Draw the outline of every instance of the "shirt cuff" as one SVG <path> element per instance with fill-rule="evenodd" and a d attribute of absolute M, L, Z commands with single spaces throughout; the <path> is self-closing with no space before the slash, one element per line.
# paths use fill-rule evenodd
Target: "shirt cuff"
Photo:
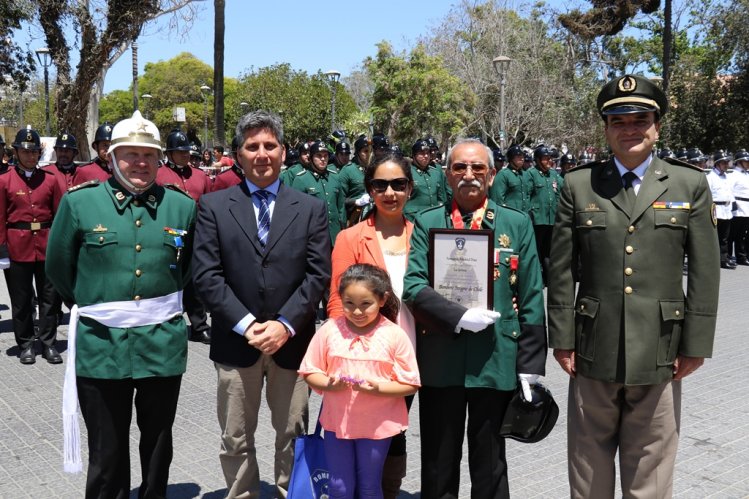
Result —
<path fill-rule="evenodd" d="M 256 318 L 252 313 L 249 313 L 244 317 L 233 327 L 233 331 L 240 335 L 240 336 L 244 336 L 246 329 L 254 322 Z"/>
<path fill-rule="evenodd" d="M 277 320 L 283 324 L 287 329 L 290 336 L 293 337 L 295 336 L 295 331 L 294 329 L 288 321 L 288 320 L 283 317 L 284 316 L 279 316 Z"/>

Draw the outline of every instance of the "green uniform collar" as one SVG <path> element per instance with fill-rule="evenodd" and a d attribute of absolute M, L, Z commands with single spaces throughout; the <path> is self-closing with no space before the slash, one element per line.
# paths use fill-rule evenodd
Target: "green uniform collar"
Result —
<path fill-rule="evenodd" d="M 120 213 L 124 211 L 130 203 L 136 200 L 140 203 L 152 210 L 156 210 L 160 200 L 163 196 L 163 188 L 155 184 L 145 192 L 136 196 L 125 189 L 112 177 L 106 182 L 106 189 L 116 207 Z"/>

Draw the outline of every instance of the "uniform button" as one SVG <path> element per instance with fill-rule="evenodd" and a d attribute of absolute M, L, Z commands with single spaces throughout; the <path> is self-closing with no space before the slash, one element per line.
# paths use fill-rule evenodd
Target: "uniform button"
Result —
<path fill-rule="evenodd" d="M 515 331 L 513 331 L 512 334 L 513 337 L 516 337 L 517 336 L 517 332 Z"/>
<path fill-rule="evenodd" d="M 635 227 L 633 226 L 629 226 L 628 228 L 628 232 L 631 233 L 633 233 L 635 231 Z"/>
<path fill-rule="evenodd" d="M 105 238 L 102 236 L 99 237 L 99 242 L 102 243 L 105 241 Z"/>
<path fill-rule="evenodd" d="M 34 217 L 32 221 L 34 222 L 37 222 L 37 219 L 35 218 Z M 33 205 L 32 206 L 33 208 Z"/>
<path fill-rule="evenodd" d="M 142 223 L 140 219 L 136 220 L 135 224 L 137 227 L 141 227 L 142 225 Z"/>
<path fill-rule="evenodd" d="M 630 286 L 628 286 L 624 288 L 625 295 L 626 294 L 632 294 L 633 290 Z"/>
<path fill-rule="evenodd" d="M 670 221 L 673 225 L 674 222 L 675 224 L 677 220 L 675 217 L 672 217 L 671 216 Z"/>
<path fill-rule="evenodd" d="M 630 276 L 634 273 L 633 272 L 632 268 L 626 268 L 624 272 L 626 274 L 624 275 Z"/>
<path fill-rule="evenodd" d="M 680 312 L 681 311 L 677 310 L 676 309 L 675 314 L 677 317 L 680 316 Z"/>
<path fill-rule="evenodd" d="M 506 263 L 509 263 L 510 262 L 510 258 L 508 256 L 505 260 Z"/>
<path fill-rule="evenodd" d="M 587 220 L 586 223 L 586 225 L 591 226 L 593 224 L 592 220 Z"/>
<path fill-rule="evenodd" d="M 136 301 L 137 301 L 141 300 L 141 296 L 139 295 L 135 295 L 133 299 Z"/>
<path fill-rule="evenodd" d="M 580 305 L 580 311 L 584 311 L 585 309 L 585 305 Z"/>
<path fill-rule="evenodd" d="M 627 254 L 632 254 L 634 250 L 635 249 L 631 246 L 626 246 L 625 250 Z"/>
<path fill-rule="evenodd" d="M 135 248 L 136 252 L 140 252 L 142 248 L 143 247 L 139 244 L 136 244 Z"/>
<path fill-rule="evenodd" d="M 136 277 L 140 277 L 142 275 L 142 271 L 140 269 L 136 269 L 135 273 Z"/>

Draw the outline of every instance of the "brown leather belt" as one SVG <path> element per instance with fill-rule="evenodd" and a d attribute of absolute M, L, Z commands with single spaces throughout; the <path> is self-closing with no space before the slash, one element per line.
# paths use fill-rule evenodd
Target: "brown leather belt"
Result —
<path fill-rule="evenodd" d="M 38 231 L 39 230 L 51 227 L 52 223 L 51 221 L 47 221 L 43 222 L 19 222 L 7 223 L 8 228 L 24 230 Z"/>

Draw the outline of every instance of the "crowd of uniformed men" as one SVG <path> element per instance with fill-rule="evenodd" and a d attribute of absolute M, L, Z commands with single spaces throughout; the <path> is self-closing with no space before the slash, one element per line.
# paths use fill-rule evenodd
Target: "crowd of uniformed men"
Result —
<path fill-rule="evenodd" d="M 79 151 L 77 139 L 71 133 L 61 132 L 54 143 L 55 163 L 43 166 L 39 164 L 43 147 L 39 133 L 29 127 L 19 130 L 10 148 L 0 135 L 0 149 L 4 153 L 0 170 L 0 266 L 4 271 L 11 299 L 13 329 L 23 365 L 35 363 L 37 338 L 41 343 L 43 357 L 50 363 L 61 363 L 62 359 L 55 347 L 56 330 L 60 319 L 62 301 L 45 278 L 44 265 L 48 232 L 61 198 L 65 192 L 88 182 L 105 182 L 113 173 L 106 157 L 111 142 L 112 124 L 105 123 L 97 128 L 91 147 L 98 155 L 88 164 L 74 161 Z M 368 162 L 388 153 L 404 154 L 385 135 L 359 136 L 354 141 L 353 152 L 344 132 L 336 130 L 327 139 L 303 142 L 295 148 L 286 145 L 286 167 L 281 176 L 282 183 L 323 200 L 327 203 L 330 239 L 333 244 L 339 231 L 361 220 L 372 206 L 364 187 L 364 170 Z M 538 252 L 546 285 L 552 234 L 558 201 L 566 172 L 579 164 L 574 154 L 541 144 L 533 149 L 512 145 L 505 151 L 493 148 L 496 172 L 489 196 L 497 203 L 529 214 L 533 222 Z M 744 148 L 732 155 L 721 149 L 709 157 L 696 148 L 681 148 L 676 152 L 664 147 L 657 152 L 658 157 L 682 160 L 705 169 L 715 204 L 722 268 L 735 269 L 737 265 L 749 265 L 749 153 Z M 231 157 L 220 146 L 203 151 L 180 130 L 175 129 L 166 137 L 166 155 L 158 171 L 157 183 L 182 190 L 198 203 L 200 195 L 239 184 L 245 176 L 233 157 L 237 141 L 231 142 Z M 410 154 L 414 187 L 403 213 L 411 220 L 421 210 L 445 203 L 451 196 L 441 162 L 441 151 L 435 138 L 428 137 L 416 140 Z M 192 341 L 210 342 L 210 329 L 205 312 L 190 283 L 184 293 L 184 307 L 190 321 Z M 594 158 L 584 150 L 580 165 Z M 38 307 L 38 325 L 34 326 L 35 301 Z"/>

